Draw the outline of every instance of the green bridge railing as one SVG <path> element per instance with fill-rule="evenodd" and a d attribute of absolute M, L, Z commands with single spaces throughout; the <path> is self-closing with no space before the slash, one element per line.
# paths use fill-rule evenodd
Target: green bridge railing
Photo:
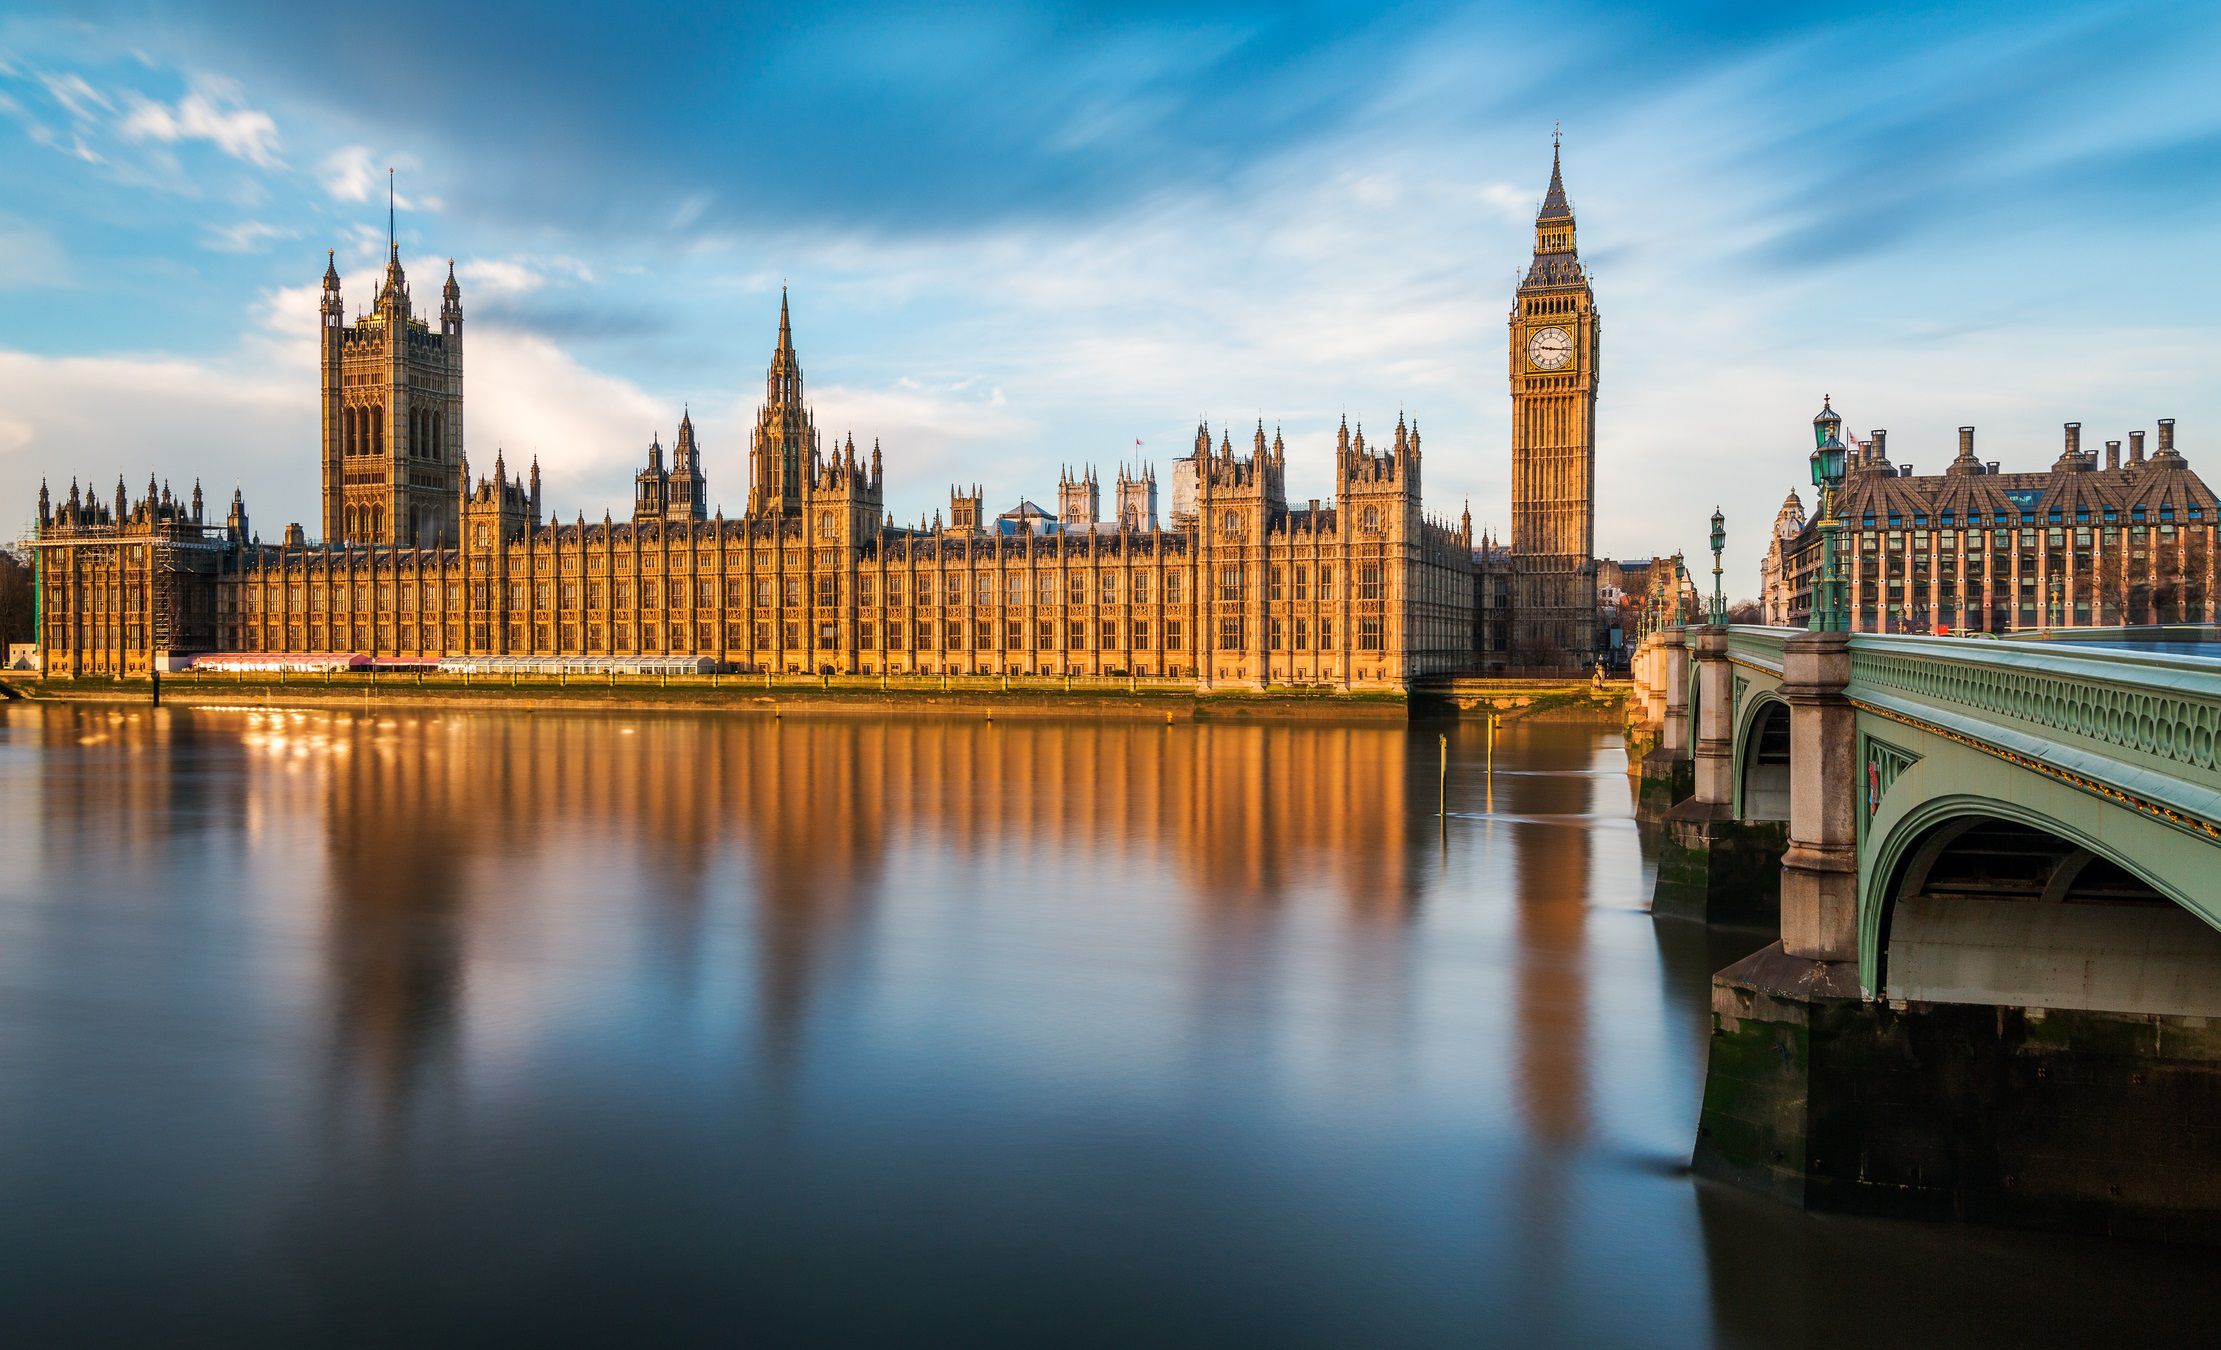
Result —
<path fill-rule="evenodd" d="M 1994 748 L 2038 771 L 2071 778 L 2103 794 L 2109 788 L 2206 840 L 2221 844 L 2221 659 L 2072 644 L 1861 635 L 1852 639 L 1850 696 L 1855 703 Z"/>

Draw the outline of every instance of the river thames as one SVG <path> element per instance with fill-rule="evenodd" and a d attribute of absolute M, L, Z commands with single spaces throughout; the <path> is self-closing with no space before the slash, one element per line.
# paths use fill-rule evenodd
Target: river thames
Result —
<path fill-rule="evenodd" d="M 1582 724 L 1511 725 L 1489 761 L 1476 724 L 1451 726 L 1447 818 L 1438 817 L 1434 726 L 188 710 L 7 704 L 0 720 L 0 1321 L 13 1345 L 476 1342 L 1229 1345 L 2160 1343 L 2208 1338 L 2209 1252 L 1802 1214 L 1693 1181 L 1685 1170 L 1703 1086 L 1710 972 L 1766 941 L 1649 917 L 1650 872 L 1616 731 Z"/>

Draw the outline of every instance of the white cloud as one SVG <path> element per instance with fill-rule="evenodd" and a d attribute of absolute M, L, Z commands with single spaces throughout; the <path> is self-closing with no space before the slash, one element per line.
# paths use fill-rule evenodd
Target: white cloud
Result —
<path fill-rule="evenodd" d="M 419 163 L 413 156 L 395 155 L 380 163 L 370 147 L 358 144 L 340 147 L 321 160 L 317 170 L 319 182 L 329 196 L 339 202 L 370 203 L 388 183 L 382 167 L 404 173 L 418 169 Z M 393 201 L 396 209 L 438 212 L 445 208 L 440 197 L 425 195 L 412 197 L 395 186 Z"/>
<path fill-rule="evenodd" d="M 260 252 L 273 241 L 298 237 L 298 230 L 259 221 L 248 221 L 225 226 L 211 227 L 204 237 L 204 245 L 215 252 L 236 253 Z"/>
<path fill-rule="evenodd" d="M 370 149 L 354 144 L 335 151 L 318 166 L 322 184 L 327 193 L 336 200 L 359 203 L 368 201 L 377 180 Z"/>
<path fill-rule="evenodd" d="M 208 141 L 226 154 L 266 168 L 282 167 L 276 156 L 279 136 L 276 123 L 268 114 L 244 105 L 240 89 L 228 80 L 206 75 L 195 78 L 187 94 L 174 107 L 136 94 L 126 95 L 130 110 L 119 125 L 123 135 L 135 140 L 151 140 L 167 144 L 188 140 Z"/>
<path fill-rule="evenodd" d="M 505 454 L 509 473 L 519 475 L 537 453 L 551 507 L 568 516 L 583 508 L 623 510 L 630 498 L 628 479 L 652 432 L 659 431 L 668 446 L 678 411 L 631 381 L 587 367 L 547 338 L 493 324 L 480 324 L 467 331 L 466 350 L 469 375 L 465 417 L 473 475 L 489 474 L 497 449 Z"/>
<path fill-rule="evenodd" d="M 100 113 L 113 112 L 115 106 L 111 100 L 90 85 L 82 76 L 74 72 L 60 75 L 40 75 L 40 82 L 54 100 L 74 119 L 80 123 L 92 122 Z"/>
<path fill-rule="evenodd" d="M 72 475 L 105 497 L 120 472 L 136 489 L 151 471 L 185 493 L 197 472 L 212 497 L 220 500 L 234 480 L 247 484 L 250 509 L 260 496 L 275 510 L 282 499 L 296 517 L 314 506 L 313 486 L 316 476 L 314 387 L 270 373 L 203 361 L 151 355 L 54 357 L 0 349 L 0 487 L 0 523 L 13 528 L 26 519 L 42 475 L 57 495 L 65 494 Z"/>
<path fill-rule="evenodd" d="M 472 298 L 504 299 L 528 294 L 540 288 L 546 282 L 543 275 L 519 261 L 510 259 L 476 259 L 457 265 L 457 277 Z"/>

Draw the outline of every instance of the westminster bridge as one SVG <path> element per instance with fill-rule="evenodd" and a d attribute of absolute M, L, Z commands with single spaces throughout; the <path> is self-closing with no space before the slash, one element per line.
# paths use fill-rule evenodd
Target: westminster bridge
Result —
<path fill-rule="evenodd" d="M 1778 927 L 1779 940 L 1714 976 L 1710 1061 L 1695 1166 L 1814 1207 L 1931 1215 L 2221 1241 L 2221 906 L 2221 635 L 2212 630 L 2080 635 L 2073 641 L 1962 640 L 1706 625 L 1658 632 L 1636 653 L 1632 735 L 1656 740 L 1640 760 L 1639 815 L 1661 827 L 1655 913 Z"/>

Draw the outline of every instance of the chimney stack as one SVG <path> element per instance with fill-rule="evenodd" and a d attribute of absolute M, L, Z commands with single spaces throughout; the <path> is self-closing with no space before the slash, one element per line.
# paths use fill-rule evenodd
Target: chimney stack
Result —
<path fill-rule="evenodd" d="M 2157 454 L 2165 456 L 2172 456 L 2176 453 L 2174 433 L 2174 418 L 2162 418 L 2157 420 L 2158 436 Z"/>
<path fill-rule="evenodd" d="M 2137 430 L 2130 433 L 2130 450 L 2129 461 L 2131 465 L 2142 464 L 2145 459 L 2145 431 Z"/>
<path fill-rule="evenodd" d="M 2118 470 L 2121 466 L 2121 441 L 2116 439 L 2106 441 L 2106 456 L 2105 467 L 2110 470 Z"/>
<path fill-rule="evenodd" d="M 1976 427 L 1969 425 L 1965 425 L 1958 428 L 1959 442 L 1958 456 L 1962 461 L 1974 461 L 1974 439 Z"/>
<path fill-rule="evenodd" d="M 2081 452 L 2080 439 L 2081 426 L 2079 422 L 2070 421 L 2064 424 L 2065 436 L 2065 453 L 2071 456 L 2079 456 Z"/>
<path fill-rule="evenodd" d="M 1871 434 L 1872 438 L 1870 443 L 1869 462 L 1873 464 L 1887 464 L 1886 442 L 1887 434 L 1886 429 L 1874 429 Z"/>

